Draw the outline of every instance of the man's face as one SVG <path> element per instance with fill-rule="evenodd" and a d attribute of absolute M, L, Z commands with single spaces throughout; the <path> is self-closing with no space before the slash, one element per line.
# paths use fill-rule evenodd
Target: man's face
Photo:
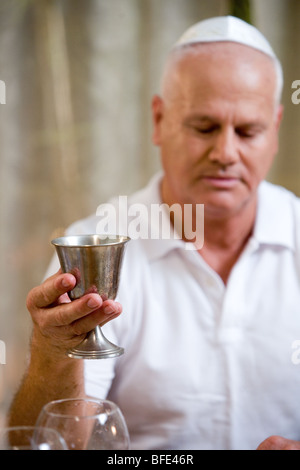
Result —
<path fill-rule="evenodd" d="M 248 204 L 256 204 L 256 189 L 268 172 L 278 148 L 277 140 L 281 109 L 275 102 L 275 93 L 276 81 L 274 67 L 270 59 L 259 52 L 238 44 L 228 43 L 218 43 L 207 46 L 199 45 L 190 53 L 181 58 L 169 74 L 162 99 L 156 96 L 153 101 L 154 143 L 160 147 L 163 168 L 165 172 L 162 189 L 163 200 L 169 204 L 177 202 L 182 204 L 193 203 L 204 204 L 206 217 L 227 217 L 240 211 Z"/>

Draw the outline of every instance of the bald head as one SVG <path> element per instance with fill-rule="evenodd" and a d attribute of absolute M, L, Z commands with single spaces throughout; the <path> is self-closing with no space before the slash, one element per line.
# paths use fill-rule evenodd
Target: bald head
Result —
<path fill-rule="evenodd" d="M 281 65 L 271 45 L 265 36 L 254 26 L 234 16 L 219 16 L 205 19 L 193 25 L 186 30 L 174 45 L 171 54 L 169 63 L 181 56 L 190 50 L 190 46 L 203 45 L 202 50 L 209 50 L 213 44 L 233 44 L 243 45 L 248 48 L 243 51 L 253 51 L 260 52 L 267 60 L 271 60 L 273 65 L 276 77 L 275 101 L 276 105 L 280 103 L 283 84 L 283 74 Z M 212 49 L 211 53 L 215 53 Z"/>
<path fill-rule="evenodd" d="M 208 72 L 214 69 L 220 80 L 220 86 L 227 87 L 231 81 L 236 82 L 241 88 L 246 83 L 254 86 L 258 79 L 258 77 L 265 82 L 265 90 L 266 94 L 273 93 L 275 109 L 280 104 L 283 82 L 281 68 L 276 59 L 260 51 L 242 44 L 224 41 L 224 42 L 199 43 L 184 45 L 173 49 L 168 57 L 162 78 L 161 87 L 161 93 L 164 100 L 172 99 L 175 92 L 184 92 L 184 84 L 183 80 L 187 80 L 187 74 L 191 75 L 209 79 Z M 227 76 L 223 75 L 227 72 Z"/>

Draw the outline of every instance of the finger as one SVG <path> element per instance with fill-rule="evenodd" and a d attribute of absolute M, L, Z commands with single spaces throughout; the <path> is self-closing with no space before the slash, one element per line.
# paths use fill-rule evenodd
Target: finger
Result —
<path fill-rule="evenodd" d="M 71 302 L 71 300 L 68 294 L 69 293 L 65 293 L 61 295 L 57 300 L 57 304 L 67 303 Z"/>
<path fill-rule="evenodd" d="M 122 312 L 122 306 L 119 302 L 111 301 L 113 300 L 108 300 L 104 302 L 101 310 L 103 311 L 104 315 L 100 321 L 100 326 L 102 326 L 113 319 L 117 318 Z"/>
<path fill-rule="evenodd" d="M 275 436 L 271 436 L 265 440 L 258 446 L 257 450 L 300 450 L 300 442 L 287 439 L 280 436 L 274 435 Z"/>
<path fill-rule="evenodd" d="M 87 294 L 80 298 L 71 302 L 63 303 L 60 304 L 48 311 L 48 316 L 52 315 L 51 316 L 51 320 L 52 326 L 64 326 L 69 325 L 74 322 L 90 314 L 94 311 L 98 310 L 102 307 L 103 301 L 99 294 Z"/>
<path fill-rule="evenodd" d="M 74 288 L 76 281 L 76 277 L 69 273 L 62 274 L 59 272 L 46 280 L 39 286 L 32 289 L 28 296 L 27 301 L 27 305 L 28 309 L 35 309 L 47 307 L 54 303 L 59 297 Z"/>
<path fill-rule="evenodd" d="M 101 308 L 94 311 L 90 314 L 76 321 L 72 324 L 74 335 L 81 335 L 90 331 L 98 325 L 102 326 L 106 323 L 118 317 L 122 312 L 122 307 L 120 303 L 109 300 L 104 302 Z M 110 309 L 107 309 L 108 305 Z M 105 309 L 107 310 L 105 314 Z"/>
<path fill-rule="evenodd" d="M 111 300 L 107 300 L 103 302 L 102 308 L 103 312 L 105 315 L 118 314 L 122 312 L 122 305 L 118 302 Z"/>

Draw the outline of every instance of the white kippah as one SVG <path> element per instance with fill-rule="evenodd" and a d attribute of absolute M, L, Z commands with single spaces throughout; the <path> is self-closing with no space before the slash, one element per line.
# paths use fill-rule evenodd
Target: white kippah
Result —
<path fill-rule="evenodd" d="M 273 58 L 277 58 L 271 46 L 267 40 L 255 27 L 236 17 L 228 16 L 223 17 L 217 17 L 204 20 L 190 27 L 180 38 L 174 45 L 175 48 L 181 46 L 195 43 L 212 42 L 221 42 L 228 41 L 243 44 L 258 50 Z"/>

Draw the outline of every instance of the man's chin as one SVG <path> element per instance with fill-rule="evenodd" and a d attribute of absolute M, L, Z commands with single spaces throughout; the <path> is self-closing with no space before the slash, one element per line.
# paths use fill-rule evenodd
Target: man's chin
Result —
<path fill-rule="evenodd" d="M 230 191 L 217 191 L 213 194 L 208 195 L 206 194 L 197 198 L 199 204 L 204 204 L 204 209 L 205 217 L 223 218 L 227 218 L 238 214 L 242 210 L 251 202 L 252 198 L 248 196 L 242 195 L 237 195 Z"/>

